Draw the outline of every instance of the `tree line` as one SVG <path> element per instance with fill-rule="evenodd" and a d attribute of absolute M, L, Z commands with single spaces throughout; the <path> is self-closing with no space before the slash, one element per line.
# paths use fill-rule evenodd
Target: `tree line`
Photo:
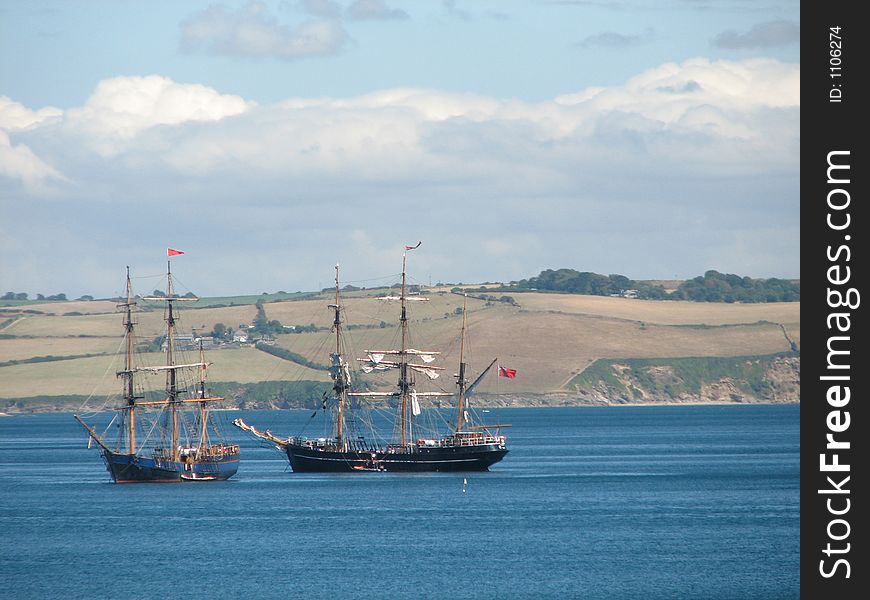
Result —
<path fill-rule="evenodd" d="M 800 283 L 778 278 L 757 279 L 733 274 L 725 274 L 710 269 L 702 275 L 682 282 L 676 289 L 669 292 L 662 286 L 643 281 L 633 280 L 621 274 L 604 275 L 592 272 L 580 272 L 574 269 L 562 268 L 544 270 L 537 276 L 510 283 L 510 285 L 492 288 L 478 288 L 482 292 L 494 292 L 516 290 L 534 290 L 605 296 L 627 296 L 643 299 L 672 300 L 687 300 L 709 302 L 742 302 L 747 303 L 800 301 Z M 292 331 L 296 333 L 319 330 L 313 325 L 298 325 L 286 328 L 277 320 L 267 320 L 263 299 L 256 301 L 257 315 L 254 324 L 255 331 L 263 336 L 285 333 Z M 2 296 L 0 300 L 29 301 L 28 293 L 8 291 Z M 37 293 L 35 300 L 67 301 L 66 293 L 45 296 Z M 514 299 L 509 296 L 491 296 L 483 299 L 514 304 Z M 164 292 L 154 289 L 153 296 L 165 296 Z M 77 300 L 93 300 L 93 296 L 85 295 Z M 419 286 L 409 286 L 409 292 L 419 291 Z M 346 291 L 365 289 L 345 286 Z M 191 292 L 184 297 L 196 297 Z M 214 337 L 222 337 L 226 330 Z M 456 287 L 451 291 L 464 291 Z"/>
<path fill-rule="evenodd" d="M 25 292 L 16 292 L 8 291 L 0 299 L 4 300 L 29 301 L 29 294 Z M 64 301 L 68 300 L 67 295 L 62 293 L 46 296 L 38 292 L 34 300 L 59 301 Z M 89 296 L 83 296 L 78 299 L 81 300 L 93 300 L 93 297 Z"/>
<path fill-rule="evenodd" d="M 732 274 L 725 274 L 710 269 L 703 275 L 684 281 L 675 290 L 668 292 L 663 286 L 634 280 L 619 274 L 604 275 L 563 268 L 564 269 L 542 271 L 538 276 L 512 283 L 512 288 L 520 290 L 539 290 L 603 296 L 629 296 L 644 299 L 673 300 L 686 300 L 708 302 L 742 302 L 747 303 L 800 301 L 800 283 L 776 278 L 758 279 Z"/>

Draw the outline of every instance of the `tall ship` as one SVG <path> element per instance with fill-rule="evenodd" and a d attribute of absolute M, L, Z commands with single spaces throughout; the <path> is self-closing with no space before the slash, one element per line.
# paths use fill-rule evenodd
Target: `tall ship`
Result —
<path fill-rule="evenodd" d="M 408 309 L 410 303 L 429 299 L 409 293 L 406 273 L 407 251 L 417 247 L 406 247 L 403 257 L 400 295 L 379 298 L 399 302 L 400 348 L 384 350 L 367 350 L 365 358 L 358 358 L 363 372 L 398 371 L 397 387 L 390 391 L 355 391 L 343 337 L 343 324 L 338 265 L 336 266 L 334 303 L 328 306 L 333 313 L 334 346 L 330 355 L 331 397 L 324 400 L 324 407 L 328 402 L 332 429 L 330 437 L 311 438 L 301 437 L 280 438 L 268 430 L 262 431 L 240 419 L 232 421 L 235 425 L 257 438 L 269 442 L 285 453 L 294 472 L 359 472 L 364 471 L 414 472 L 486 471 L 508 453 L 506 438 L 500 431 L 508 424 L 484 425 L 473 422 L 467 399 L 496 363 L 496 358 L 472 382 L 467 377 L 467 366 L 464 359 L 467 322 L 466 311 L 463 305 L 458 371 L 455 392 L 417 390 L 417 375 L 436 380 L 444 368 L 433 364 L 440 352 L 410 348 Z M 353 414 L 369 398 L 387 399 L 395 408 L 392 439 L 386 439 L 372 429 L 369 438 L 361 434 Z M 419 418 L 423 411 L 419 402 L 434 396 L 456 396 L 456 413 L 446 433 L 440 434 L 424 428 Z"/>
<path fill-rule="evenodd" d="M 174 291 L 170 264 L 167 269 L 167 294 L 142 298 L 146 300 L 164 303 L 166 364 L 158 366 L 143 366 L 137 361 L 134 312 L 137 305 L 133 295 L 129 266 L 126 279 L 126 299 L 117 305 L 123 314 L 124 337 L 123 368 L 115 374 L 123 382 L 120 402 L 111 408 L 116 414 L 102 435 L 79 414 L 74 416 L 98 447 L 107 469 L 114 483 L 171 482 L 225 480 L 235 475 L 239 465 L 240 449 L 238 445 L 223 443 L 217 424 L 208 407 L 225 398 L 210 395 L 206 390 L 205 379 L 207 366 L 200 343 L 198 362 L 178 363 L 176 338 L 177 316 L 176 303 L 197 299 L 177 296 Z M 165 374 L 165 388 L 158 399 L 150 399 L 142 384 L 142 377 Z M 112 430 L 116 432 L 112 437 L 107 433 Z"/>

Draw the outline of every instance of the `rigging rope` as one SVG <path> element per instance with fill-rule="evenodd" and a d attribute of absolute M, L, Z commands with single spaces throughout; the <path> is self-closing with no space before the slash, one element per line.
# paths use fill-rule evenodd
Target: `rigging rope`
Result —
<path fill-rule="evenodd" d="M 97 388 L 103 384 L 110 370 L 112 370 L 118 358 L 118 355 L 126 342 L 126 335 L 119 344 L 118 348 L 107 366 L 106 370 L 101 377 L 99 382 L 94 385 L 94 387 L 89 395 L 82 403 L 79 407 L 79 411 L 83 411 L 88 403 L 96 394 Z M 88 416 L 93 416 L 104 411 L 109 402 L 110 398 L 114 398 L 118 395 L 114 393 L 108 395 L 101 406 L 100 409 L 86 412 L 82 414 L 83 417 Z"/>

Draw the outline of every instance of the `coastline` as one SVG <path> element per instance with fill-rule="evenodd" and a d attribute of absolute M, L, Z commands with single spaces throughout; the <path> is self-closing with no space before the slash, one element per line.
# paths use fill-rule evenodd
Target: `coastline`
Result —
<path fill-rule="evenodd" d="M 519 408 L 647 407 L 664 406 L 712 406 L 800 404 L 800 398 L 777 400 L 744 397 L 734 400 L 717 399 L 711 400 L 688 399 L 684 400 L 665 399 L 659 400 L 631 401 L 613 400 L 607 401 L 597 398 L 585 398 L 581 399 L 569 394 L 544 394 L 535 396 L 527 395 L 520 397 L 503 397 L 487 399 L 479 398 L 474 407 L 480 409 Z M 35 414 L 67 413 L 71 414 L 83 410 L 80 403 L 68 403 L 60 402 L 56 404 L 42 403 L 30 406 L 25 403 L 6 407 L 0 413 L 0 417 L 6 417 Z M 222 407 L 219 411 L 254 410 L 292 410 L 309 411 L 316 407 L 304 405 L 279 405 L 275 403 L 241 402 L 231 406 Z M 442 403 L 434 408 L 454 408 L 448 403 Z M 15 400 L 5 400 L 11 403 Z"/>

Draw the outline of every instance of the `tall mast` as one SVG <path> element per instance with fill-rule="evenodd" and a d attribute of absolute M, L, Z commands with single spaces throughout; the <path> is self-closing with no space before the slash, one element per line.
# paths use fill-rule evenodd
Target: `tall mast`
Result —
<path fill-rule="evenodd" d="M 136 304 L 133 300 L 132 287 L 129 266 L 126 267 L 126 302 L 121 305 L 125 308 L 125 316 L 124 321 L 126 346 L 123 376 L 125 380 L 124 385 L 124 395 L 127 405 L 128 418 L 127 425 L 128 450 L 129 454 L 135 454 L 135 399 L 133 373 L 134 327 L 132 315 L 132 307 Z"/>
<path fill-rule="evenodd" d="M 368 357 L 357 359 L 367 363 L 361 369 L 367 373 L 377 370 L 392 369 L 399 369 L 398 390 L 388 393 L 370 392 L 348 392 L 353 396 L 379 396 L 400 397 L 396 427 L 400 430 L 399 442 L 401 446 L 408 446 L 413 436 L 413 417 L 409 417 L 409 407 L 414 416 L 421 414 L 417 396 L 454 396 L 449 392 L 416 392 L 415 387 L 415 371 L 419 371 L 431 379 L 436 379 L 443 367 L 429 365 L 440 352 L 408 348 L 410 343 L 407 310 L 408 301 L 425 301 L 429 299 L 415 294 L 409 295 L 407 280 L 407 251 L 417 249 L 423 242 L 418 242 L 417 246 L 406 246 L 403 254 L 401 291 L 399 296 L 388 295 L 378 299 L 385 300 L 400 300 L 401 306 L 400 324 L 401 344 L 400 349 L 367 350 Z M 422 360 L 422 364 L 412 362 L 413 357 L 418 357 Z M 398 360 L 383 360 L 387 356 L 397 356 Z"/>
<path fill-rule="evenodd" d="M 199 349 L 200 359 L 200 386 L 199 395 L 202 400 L 200 403 L 200 451 L 204 453 L 208 446 L 207 434 L 207 420 L 205 382 L 206 362 L 205 364 L 202 340 L 200 338 L 200 345 Z"/>
<path fill-rule="evenodd" d="M 463 305 L 463 317 L 460 342 L 460 356 L 459 371 L 457 377 L 457 384 L 459 389 L 458 400 L 458 414 L 456 432 L 461 432 L 464 422 L 464 410 L 466 387 L 467 381 L 465 378 L 465 371 L 466 365 L 464 361 L 464 348 L 466 331 L 467 315 L 467 294 L 465 294 Z"/>
<path fill-rule="evenodd" d="M 167 397 L 170 408 L 171 427 L 172 461 L 178 461 L 178 437 L 177 392 L 176 369 L 170 368 L 167 371 Z M 171 263 L 167 260 L 167 310 L 166 314 L 167 330 L 167 367 L 174 366 L 174 354 L 175 320 L 173 309 L 174 292 L 171 274 Z"/>
<path fill-rule="evenodd" d="M 166 302 L 165 314 L 166 328 L 166 365 L 159 367 L 149 367 L 133 369 L 136 371 L 144 370 L 153 372 L 166 371 L 166 399 L 161 401 L 140 403 L 150 405 L 168 405 L 170 410 L 169 425 L 171 441 L 171 459 L 175 461 L 179 460 L 179 438 L 178 405 L 189 402 L 218 400 L 223 398 L 211 398 L 180 400 L 178 396 L 177 373 L 178 369 L 188 369 L 196 367 L 204 368 L 208 365 L 203 362 L 190 364 L 176 365 L 175 359 L 176 339 L 176 319 L 174 311 L 174 303 L 180 301 L 196 301 L 195 297 L 179 297 L 175 295 L 171 271 L 171 262 L 167 260 L 167 277 L 166 294 L 144 297 L 145 300 L 150 300 Z M 204 383 L 201 376 L 200 388 L 204 396 Z"/>
<path fill-rule="evenodd" d="M 334 384 L 333 388 L 336 396 L 337 404 L 336 437 L 336 444 L 344 450 L 345 442 L 343 434 L 344 406 L 347 396 L 348 381 L 345 375 L 345 365 L 343 364 L 341 342 L 341 314 L 339 272 L 339 264 L 335 265 L 335 303 L 329 306 L 334 309 L 335 351 L 332 356 Z"/>
<path fill-rule="evenodd" d="M 406 435 L 407 431 L 408 418 L 407 414 L 408 410 L 409 391 L 414 382 L 409 379 L 409 373 L 407 361 L 407 346 L 408 328 L 406 308 L 406 260 L 407 252 L 403 252 L 402 278 L 401 293 L 400 297 L 401 305 L 401 315 L 400 319 L 401 333 L 401 345 L 399 357 L 400 367 L 400 375 L 398 384 L 400 389 L 401 405 L 401 413 L 400 417 L 401 425 L 401 445 L 405 447 L 407 439 Z"/>

